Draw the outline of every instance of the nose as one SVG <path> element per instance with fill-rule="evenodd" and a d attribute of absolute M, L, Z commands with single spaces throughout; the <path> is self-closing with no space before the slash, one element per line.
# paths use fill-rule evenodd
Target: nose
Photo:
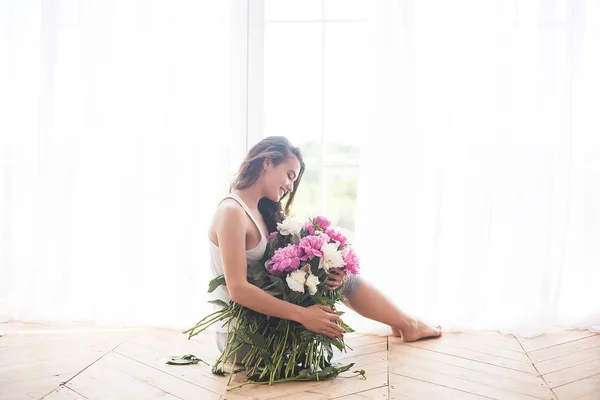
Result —
<path fill-rule="evenodd" d="M 285 188 L 288 191 L 286 192 L 290 192 L 290 194 L 293 190 L 293 185 L 292 183 L 288 183 Z"/>

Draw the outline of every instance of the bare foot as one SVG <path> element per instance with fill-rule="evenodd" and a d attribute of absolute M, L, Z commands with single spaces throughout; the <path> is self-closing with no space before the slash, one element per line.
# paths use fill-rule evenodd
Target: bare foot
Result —
<path fill-rule="evenodd" d="M 403 342 L 413 342 L 421 339 L 433 337 L 437 337 L 441 336 L 441 326 L 432 326 L 428 325 L 421 321 L 417 320 L 416 319 L 410 329 L 404 329 L 404 332 L 397 328 L 392 328 L 393 336 L 403 337 Z"/>

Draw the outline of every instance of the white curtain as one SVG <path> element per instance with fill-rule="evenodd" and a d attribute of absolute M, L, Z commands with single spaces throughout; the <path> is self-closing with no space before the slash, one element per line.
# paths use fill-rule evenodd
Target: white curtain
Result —
<path fill-rule="evenodd" d="M 362 260 L 363 276 L 387 294 L 402 309 L 448 329 L 489 328 L 525 335 L 540 334 L 557 325 L 600 330 L 600 91 L 600 1 L 511 1 L 379 0 L 370 3 L 370 63 L 369 122 L 362 151 L 357 212 L 356 245 Z M 364 320 L 356 320 L 356 328 L 366 331 L 378 328 Z"/>
<path fill-rule="evenodd" d="M 85 0 L 1 0 L 0 13 L 0 321 L 12 320 L 35 321 L 84 320 L 113 325 L 152 325 L 182 328 L 195 324 L 210 309 L 205 302 L 208 279 L 207 228 L 219 197 L 227 193 L 231 157 L 236 151 L 233 119 L 239 107 L 238 72 L 233 2 Z"/>

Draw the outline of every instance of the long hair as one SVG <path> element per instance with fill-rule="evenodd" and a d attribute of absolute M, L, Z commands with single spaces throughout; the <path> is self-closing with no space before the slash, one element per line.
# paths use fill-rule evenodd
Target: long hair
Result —
<path fill-rule="evenodd" d="M 281 222 L 289 216 L 290 210 L 294 200 L 295 195 L 305 169 L 305 165 L 299 148 L 293 146 L 287 138 L 283 136 L 271 136 L 265 138 L 253 146 L 242 163 L 236 177 L 230 187 L 230 192 L 235 189 L 240 190 L 248 188 L 256 182 L 260 176 L 265 158 L 269 157 L 275 166 L 283 162 L 287 161 L 289 157 L 293 155 L 297 157 L 301 166 L 300 171 L 294 183 L 292 192 L 284 195 L 279 202 L 275 202 L 267 198 L 262 198 L 258 204 L 258 208 L 261 213 L 270 233 L 277 229 L 277 223 Z M 284 199 L 286 199 L 285 207 L 281 207 Z"/>

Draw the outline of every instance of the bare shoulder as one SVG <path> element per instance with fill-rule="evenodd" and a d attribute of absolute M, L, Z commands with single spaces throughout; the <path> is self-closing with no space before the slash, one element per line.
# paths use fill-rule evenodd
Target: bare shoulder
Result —
<path fill-rule="evenodd" d="M 229 198 L 222 201 L 217 208 L 215 214 L 215 218 L 213 223 L 215 227 L 245 227 L 247 220 L 245 210 L 234 200 Z"/>
<path fill-rule="evenodd" d="M 218 205 L 208 231 L 208 234 L 211 241 L 218 246 L 221 245 L 219 237 L 244 237 L 247 227 L 247 220 L 244 209 L 234 200 L 229 198 L 230 199 L 225 199 Z"/>

